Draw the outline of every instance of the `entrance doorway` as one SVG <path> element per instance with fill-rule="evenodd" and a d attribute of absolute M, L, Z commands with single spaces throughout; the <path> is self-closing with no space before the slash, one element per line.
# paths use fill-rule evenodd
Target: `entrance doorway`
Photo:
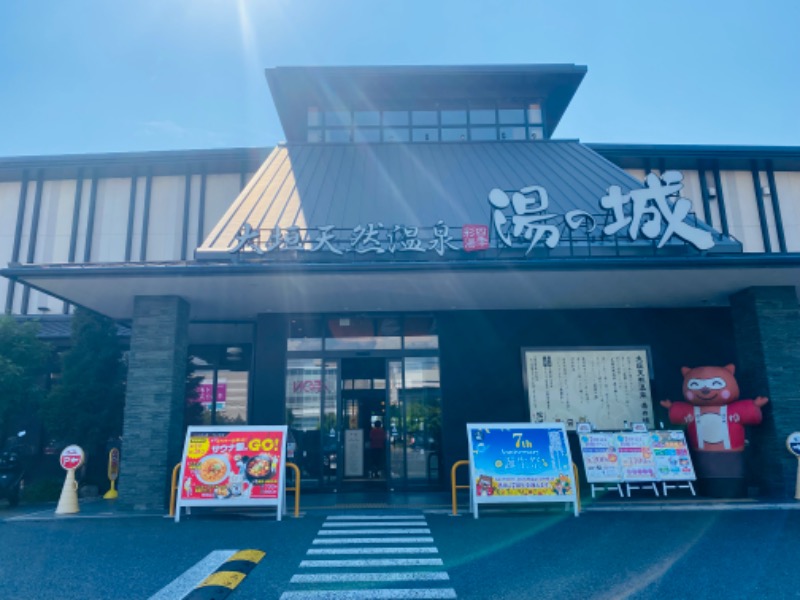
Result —
<path fill-rule="evenodd" d="M 390 455 L 386 452 L 389 442 L 386 429 L 387 385 L 387 359 L 378 357 L 341 358 L 341 395 L 339 421 L 342 443 L 340 483 L 344 491 L 362 489 L 385 490 L 390 479 Z"/>
<path fill-rule="evenodd" d="M 305 488 L 335 491 L 378 491 L 440 486 L 442 482 L 441 455 L 441 397 L 438 355 L 418 353 L 405 356 L 392 355 L 346 356 L 329 354 L 327 358 L 309 356 L 288 358 L 286 388 L 286 418 L 288 426 L 288 459 L 300 467 Z"/>

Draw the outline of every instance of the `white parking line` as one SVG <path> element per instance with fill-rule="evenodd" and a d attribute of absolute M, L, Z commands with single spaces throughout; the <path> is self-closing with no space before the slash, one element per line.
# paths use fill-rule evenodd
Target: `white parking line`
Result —
<path fill-rule="evenodd" d="M 388 528 L 384 529 L 353 529 L 331 530 L 322 530 L 317 533 L 321 536 L 344 535 L 375 534 L 395 535 L 400 534 L 430 534 L 430 530 L 426 528 L 413 528 L 409 529 L 401 528 Z"/>
<path fill-rule="evenodd" d="M 386 567 L 409 566 L 443 566 L 442 559 L 422 558 L 395 558 L 393 559 L 365 559 L 323 560 L 304 560 L 300 562 L 300 568 L 340 568 L 363 567 Z"/>
<path fill-rule="evenodd" d="M 326 555 L 349 554 L 434 554 L 438 553 L 437 547 L 369 547 L 367 548 L 312 548 L 307 551 L 307 555 Z"/>
<path fill-rule="evenodd" d="M 447 572 L 397 572 L 363 573 L 332 573 L 302 574 L 294 575 L 291 580 L 291 583 L 306 583 L 361 582 L 396 582 L 419 581 L 445 581 L 449 580 L 449 576 Z"/>
<path fill-rule="evenodd" d="M 314 545 L 362 544 L 376 544 L 419 543 L 433 543 L 433 537 L 350 537 L 346 538 L 334 538 L 316 539 L 311 543 Z"/>
<path fill-rule="evenodd" d="M 452 599 L 457 597 L 455 591 L 451 587 L 442 589 L 387 589 L 365 590 L 326 590 L 285 592 L 280 596 L 281 600 L 390 600 L 396 599 L 407 600 L 427 600 Z"/>
<path fill-rule="evenodd" d="M 218 550 L 210 553 L 204 558 L 182 574 L 176 579 L 148 599 L 151 600 L 180 600 L 190 592 L 201 582 L 218 568 L 234 554 L 239 550 Z"/>

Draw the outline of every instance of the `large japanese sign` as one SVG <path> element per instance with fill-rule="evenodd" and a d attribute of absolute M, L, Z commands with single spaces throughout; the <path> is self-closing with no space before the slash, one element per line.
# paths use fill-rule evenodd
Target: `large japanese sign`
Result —
<path fill-rule="evenodd" d="M 203 506 L 276 506 L 279 521 L 283 507 L 285 483 L 285 445 L 287 428 L 283 426 L 232 426 L 228 427 L 190 427 L 187 434 L 181 463 L 178 500 L 175 519 L 180 520 L 180 507 Z"/>
<path fill-rule="evenodd" d="M 701 227 L 692 214 L 692 201 L 681 196 L 683 174 L 677 171 L 667 171 L 659 176 L 651 173 L 646 176 L 643 187 L 624 192 L 618 184 L 608 187 L 605 195 L 598 199 L 598 212 L 594 214 L 581 210 L 551 213 L 548 189 L 534 183 L 516 190 L 492 189 L 487 192 L 490 215 L 490 222 L 454 225 L 438 219 L 427 227 L 398 223 L 368 222 L 346 229 L 325 225 L 310 229 L 291 226 L 260 230 L 245 222 L 228 251 L 231 255 L 245 253 L 251 256 L 316 254 L 327 253 L 334 256 L 357 255 L 421 257 L 426 254 L 470 253 L 507 248 L 524 250 L 525 257 L 538 247 L 554 249 L 565 239 L 570 244 L 577 240 L 600 245 L 622 241 L 632 245 L 641 242 L 661 248 L 673 241 L 690 245 L 699 250 L 710 250 L 715 244 L 711 231 Z"/>
<path fill-rule="evenodd" d="M 478 518 L 478 504 L 540 502 L 572 502 L 577 516 L 577 498 L 570 450 L 563 424 L 551 423 L 534 424 L 526 423 L 508 424 L 467 424 L 470 456 L 470 491 L 474 516 Z"/>
<path fill-rule="evenodd" d="M 541 349 L 525 348 L 523 352 L 524 376 L 532 422 L 562 422 L 571 430 L 580 422 L 590 422 L 598 429 L 620 429 L 633 422 L 651 423 L 652 415 L 647 350 L 643 348 L 572 349 Z"/>

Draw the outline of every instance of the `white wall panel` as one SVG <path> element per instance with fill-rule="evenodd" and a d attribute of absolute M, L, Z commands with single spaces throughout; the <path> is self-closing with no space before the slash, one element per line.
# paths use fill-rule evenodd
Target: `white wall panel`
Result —
<path fill-rule="evenodd" d="M 122 262 L 125 258 L 125 248 L 129 207 L 131 181 L 127 178 L 108 178 L 99 180 L 98 184 L 95 207 L 91 255 L 91 262 Z"/>
<path fill-rule="evenodd" d="M 69 248 L 73 217 L 74 201 L 76 186 L 76 180 L 44 181 L 41 201 L 35 258 L 35 263 L 67 263 L 69 256 Z"/>
<path fill-rule="evenodd" d="M 180 249 L 183 219 L 184 187 L 185 176 L 171 176 L 169 177 L 153 177 L 152 184 L 150 210 L 147 235 L 147 261 L 174 260 L 180 260 Z"/>
<path fill-rule="evenodd" d="M 222 217 L 240 193 L 241 189 L 240 185 L 241 181 L 240 175 L 236 174 L 226 174 L 222 175 L 207 175 L 205 206 L 203 241 Z"/>
<path fill-rule="evenodd" d="M 745 252 L 764 252 L 764 247 L 751 171 L 723 171 L 720 173 L 723 189 L 725 205 L 730 233 L 742 243 Z"/>
<path fill-rule="evenodd" d="M 790 252 L 800 252 L 800 172 L 775 172 L 775 180 L 787 249 Z"/>
<path fill-rule="evenodd" d="M 21 182 L 1 182 L 0 187 L 0 223 L 0 266 L 7 266 L 12 257 L 20 190 Z M 4 310 L 9 280 L 0 276 L 0 310 Z"/>

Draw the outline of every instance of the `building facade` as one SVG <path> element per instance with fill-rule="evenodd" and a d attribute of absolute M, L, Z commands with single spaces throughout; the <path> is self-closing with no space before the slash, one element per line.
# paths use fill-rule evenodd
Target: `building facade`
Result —
<path fill-rule="evenodd" d="M 51 320 L 67 316 L 72 306 L 85 306 L 132 326 L 124 437 L 127 498 L 134 506 L 161 505 L 182 443 L 185 363 L 190 354 L 205 375 L 200 402 L 207 423 L 289 424 L 291 458 L 302 468 L 305 485 L 325 490 L 441 487 L 453 462 L 466 457 L 465 423 L 526 421 L 540 418 L 525 360 L 527 350 L 580 351 L 635 348 L 647 353 L 647 398 L 628 415 L 657 429 L 668 420 L 658 401 L 681 396 L 681 367 L 735 363 L 744 396 L 769 395 L 764 424 L 750 432 L 748 485 L 763 494 L 786 495 L 794 482 L 794 461 L 783 447 L 800 414 L 800 316 L 797 299 L 800 271 L 800 148 L 598 145 L 555 139 L 552 135 L 587 69 L 570 64 L 490 67 L 276 68 L 266 74 L 287 140 L 272 150 L 237 150 L 0 159 L 0 263 L 8 263 L 0 289 L 7 313 Z M 379 420 L 389 441 L 383 464 L 371 466 L 363 447 Z M 589 407 L 562 417 L 568 423 L 598 419 Z"/>

